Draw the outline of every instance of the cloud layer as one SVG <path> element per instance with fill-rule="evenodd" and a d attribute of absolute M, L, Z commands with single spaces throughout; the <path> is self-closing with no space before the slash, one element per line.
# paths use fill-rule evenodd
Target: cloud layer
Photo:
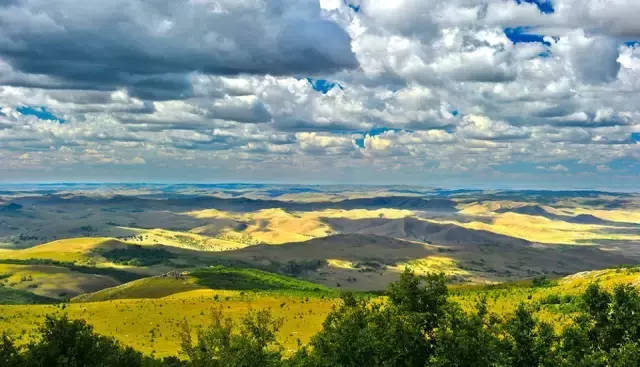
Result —
<path fill-rule="evenodd" d="M 400 183 L 475 185 L 544 185 L 551 181 L 564 186 L 633 187 L 640 177 L 640 29 L 634 15 L 640 11 L 637 1 L 516 0 L 397 0 L 277 0 L 138 0 L 132 1 L 14 0 L 0 2 L 0 173 L 5 181 L 40 180 L 133 180 L 284 181 Z"/>

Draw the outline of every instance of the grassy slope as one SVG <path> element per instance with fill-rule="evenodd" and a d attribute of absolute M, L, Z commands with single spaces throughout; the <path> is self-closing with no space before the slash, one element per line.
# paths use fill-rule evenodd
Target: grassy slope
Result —
<path fill-rule="evenodd" d="M 94 293 L 81 295 L 73 299 L 73 302 L 90 302 L 123 299 L 160 298 L 201 289 L 218 290 L 232 290 L 245 291 L 252 290 L 284 292 L 298 292 L 326 294 L 334 291 L 326 287 L 289 277 L 254 269 L 234 268 L 217 266 L 209 268 L 203 268 L 190 273 L 178 276 L 160 276 L 141 279 L 112 288 L 104 289 Z"/>
<path fill-rule="evenodd" d="M 59 302 L 55 299 L 51 298 L 34 294 L 23 290 L 14 289 L 6 287 L 0 287 L 0 304 L 5 305 L 21 305 L 44 304 L 49 304 Z"/>
<path fill-rule="evenodd" d="M 124 282 L 132 281 L 141 277 L 136 271 L 145 272 L 149 269 L 141 268 L 126 268 L 110 263 L 96 252 L 97 249 L 107 250 L 127 247 L 122 242 L 107 238 L 75 238 L 55 241 L 24 250 L 9 250 L 0 252 L 0 273 L 6 273 L 12 276 L 4 280 L 6 286 L 33 294 L 52 298 L 61 299 L 116 286 Z M 28 282 L 23 278 L 29 278 Z"/>
<path fill-rule="evenodd" d="M 337 298 L 327 297 L 308 297 L 303 294 L 286 293 L 202 290 L 182 293 L 159 299 L 129 299 L 87 303 L 71 303 L 62 312 L 57 306 L 43 305 L 0 306 L 0 332 L 9 331 L 20 334 L 24 329 L 27 333 L 39 325 L 46 314 L 64 312 L 73 318 L 83 318 L 93 325 L 98 333 L 111 336 L 146 353 L 156 352 L 158 356 L 174 355 L 178 352 L 179 344 L 177 337 L 178 323 L 185 319 L 194 327 L 203 326 L 210 322 L 209 314 L 212 309 L 221 307 L 225 314 L 237 321 L 251 309 L 271 309 L 274 316 L 283 320 L 283 325 L 277 336 L 279 340 L 287 350 L 293 351 L 299 339 L 305 344 L 320 329 L 321 325 L 332 306 L 338 302 Z"/>
<path fill-rule="evenodd" d="M 275 316 L 283 319 L 284 325 L 277 338 L 289 350 L 294 349 L 298 339 L 305 342 L 320 329 L 322 322 L 333 305 L 339 303 L 338 299 L 330 295 L 307 298 L 304 294 L 264 292 L 248 292 L 202 289 L 179 293 L 160 299 L 130 299 L 88 303 L 72 303 L 64 311 L 74 318 L 84 318 L 96 327 L 97 332 L 112 336 L 146 353 L 156 352 L 160 357 L 177 353 L 176 324 L 185 318 L 194 326 L 205 325 L 208 321 L 208 313 L 213 308 L 222 307 L 225 313 L 237 320 L 250 309 L 270 308 Z M 623 269 L 587 272 L 557 280 L 556 285 L 546 288 L 531 288 L 529 283 L 525 281 L 493 287 L 452 287 L 452 298 L 468 310 L 483 297 L 487 298 L 490 310 L 500 315 L 511 313 L 520 302 L 539 306 L 538 317 L 558 325 L 569 323 L 571 309 L 561 305 L 539 305 L 549 294 L 576 295 L 583 291 L 589 283 L 599 281 L 608 288 L 620 283 L 636 283 L 640 278 L 640 271 Z M 45 314 L 60 312 L 58 307 L 45 305 L 25 306 L 0 306 L 0 331 L 9 330 L 16 332 L 33 329 L 42 319 Z"/>
<path fill-rule="evenodd" d="M 640 267 L 632 268 L 609 269 L 583 272 L 554 280 L 551 286 L 545 287 L 532 287 L 530 281 L 522 281 L 492 286 L 483 286 L 457 287 L 452 290 L 452 297 L 466 309 L 471 310 L 476 303 L 486 297 L 489 309 L 500 316 L 512 313 L 520 303 L 535 305 L 538 317 L 557 326 L 565 325 L 571 321 L 571 313 L 576 309 L 579 297 L 590 284 L 597 283 L 606 288 L 611 289 L 619 284 L 630 284 L 636 287 L 640 286 Z M 563 300 L 547 304 L 548 298 L 557 296 Z"/>
<path fill-rule="evenodd" d="M 31 248 L 19 250 L 3 251 L 0 255 L 0 259 L 16 259 L 20 260 L 29 259 L 46 259 L 63 262 L 89 262 L 95 260 L 91 255 L 92 251 L 98 248 L 116 248 L 123 247 L 124 244 L 109 238 L 94 238 L 85 237 L 81 238 L 65 239 L 51 242 L 36 246 Z"/>
<path fill-rule="evenodd" d="M 320 285 L 290 277 L 254 269 L 240 268 L 231 268 L 220 266 L 216 266 L 210 268 L 200 269 L 191 273 L 192 277 L 196 278 L 195 283 L 201 286 L 213 289 L 240 290 L 265 290 L 296 291 L 313 292 L 330 291 L 330 289 Z"/>
<path fill-rule="evenodd" d="M 118 280 L 107 275 L 86 273 L 75 271 L 69 268 L 61 266 L 36 264 L 4 264 L 0 263 L 0 274 L 2 274 L 2 283 L 5 288 L 27 292 L 35 295 L 58 299 L 63 299 L 87 292 L 91 292 L 108 287 L 112 287 L 121 284 Z"/>
<path fill-rule="evenodd" d="M 165 297 L 184 292 L 200 289 L 190 278 L 178 279 L 170 277 L 152 277 L 133 281 L 116 287 L 104 289 L 97 292 L 81 295 L 72 299 L 72 302 L 93 302 L 120 299 L 140 299 L 147 298 L 152 299 Z"/>

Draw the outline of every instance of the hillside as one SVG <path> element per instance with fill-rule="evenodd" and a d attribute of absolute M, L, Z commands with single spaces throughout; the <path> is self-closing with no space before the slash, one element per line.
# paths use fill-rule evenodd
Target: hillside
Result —
<path fill-rule="evenodd" d="M 58 302 L 56 299 L 37 295 L 26 291 L 0 286 L 0 305 L 22 305 L 45 304 L 52 304 Z"/>
<path fill-rule="evenodd" d="M 516 280 L 546 274 L 563 275 L 586 270 L 603 268 L 631 263 L 633 259 L 614 253 L 603 251 L 595 247 L 581 246 L 551 246 L 528 244 L 524 240 L 518 245 L 507 242 L 470 245 L 465 242 L 446 245 L 402 240 L 378 235 L 344 234 L 275 246 L 261 245 L 248 247 L 240 250 L 216 254 L 219 259 L 231 259 L 260 266 L 281 268 L 286 264 L 299 264 L 302 269 L 299 276 L 310 281 L 333 287 L 357 290 L 380 290 L 396 279 L 407 265 L 421 273 L 441 271 L 448 275 L 452 282 L 467 283 L 492 283 Z"/>
<path fill-rule="evenodd" d="M 142 299 L 147 298 L 152 299 L 161 298 L 197 290 L 211 290 L 216 291 L 220 290 L 249 291 L 329 293 L 330 289 L 319 285 L 285 276 L 254 269 L 231 268 L 219 266 L 195 270 L 191 272 L 173 272 L 153 277 L 133 281 L 116 287 L 104 289 L 94 293 L 81 295 L 71 300 L 76 303 L 83 302 L 94 302 L 119 299 Z"/>
<path fill-rule="evenodd" d="M 442 224 L 416 218 L 408 217 L 397 219 L 378 218 L 362 219 L 337 219 L 327 218 L 326 222 L 341 233 L 348 233 L 371 234 L 388 237 L 426 242 L 433 242 L 444 245 L 459 245 L 463 244 L 471 246 L 476 245 L 492 245 L 509 244 L 515 246 L 527 245 L 529 241 L 481 230 L 468 229 L 454 224 Z"/>
<path fill-rule="evenodd" d="M 83 269 L 76 269 L 55 265 L 33 264 L 0 264 L 0 278 L 2 282 L 3 289 L 22 292 L 37 297 L 62 300 L 81 294 L 119 285 L 121 282 L 115 274 L 97 272 L 93 273 L 82 272 Z"/>
<path fill-rule="evenodd" d="M 79 303 L 78 298 L 64 310 L 72 318 L 87 319 L 99 333 L 116 337 L 120 341 L 147 353 L 155 352 L 158 357 L 177 354 L 176 334 L 178 322 L 186 318 L 194 327 L 206 325 L 212 308 L 222 307 L 227 315 L 238 321 L 250 309 L 270 308 L 276 318 L 283 318 L 284 326 L 277 336 L 288 351 L 294 351 L 299 338 L 304 344 L 321 328 L 322 322 L 332 307 L 341 303 L 329 293 L 319 297 L 307 296 L 307 292 L 250 292 L 214 290 L 191 290 L 162 298 L 146 299 L 115 299 L 104 302 Z M 536 310 L 535 316 L 559 326 L 566 325 L 575 309 L 578 296 L 590 283 L 599 282 L 608 290 L 616 284 L 634 284 L 640 279 L 637 267 L 586 272 L 551 280 L 542 286 L 533 286 L 531 280 L 488 286 L 462 286 L 450 287 L 451 299 L 459 303 L 469 311 L 475 310 L 475 303 L 483 298 L 487 299 L 489 310 L 504 318 L 513 312 L 522 301 Z M 0 330 L 31 330 L 41 323 L 44 314 L 56 313 L 59 309 L 51 305 L 30 305 L 25 307 L 0 306 Z"/>

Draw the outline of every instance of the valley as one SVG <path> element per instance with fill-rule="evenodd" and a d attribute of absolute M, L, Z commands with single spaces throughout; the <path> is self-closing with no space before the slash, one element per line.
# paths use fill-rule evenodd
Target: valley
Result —
<path fill-rule="evenodd" d="M 111 336 L 145 353 L 162 357 L 176 354 L 175 324 L 183 318 L 204 326 L 211 309 L 220 307 L 237 319 L 251 309 L 269 309 L 284 322 L 277 339 L 291 352 L 300 343 L 306 344 L 319 329 L 332 307 L 340 304 L 340 294 L 347 290 L 372 299 L 384 299 L 384 291 L 408 267 L 417 274 L 444 273 L 453 300 L 468 308 L 486 297 L 491 311 L 503 316 L 512 313 L 520 302 L 538 305 L 537 316 L 561 326 L 569 321 L 573 299 L 591 283 L 640 285 L 640 276 L 635 265 L 640 263 L 640 196 L 634 194 L 591 192 L 441 190 L 405 187 L 284 187 L 269 185 L 147 186 L 126 185 L 46 186 L 1 188 L 0 199 L 0 328 L 26 338 L 46 314 L 63 314 L 88 320 L 102 334 Z M 550 279 L 547 287 L 534 286 L 535 279 Z"/>

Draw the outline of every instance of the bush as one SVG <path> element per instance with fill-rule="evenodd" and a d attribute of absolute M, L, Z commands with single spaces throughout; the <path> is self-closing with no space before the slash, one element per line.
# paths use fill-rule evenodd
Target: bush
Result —
<path fill-rule="evenodd" d="M 58 317 L 48 315 L 45 319 L 44 324 L 39 328 L 40 338 L 28 344 L 25 355 L 26 359 L 25 366 L 36 367 L 70 367 L 75 366 L 94 367 L 111 367 L 128 366 L 135 367 L 143 365 L 143 358 L 141 354 L 130 347 L 121 346 L 118 342 L 111 338 L 95 334 L 92 327 L 83 320 L 70 320 L 66 316 Z"/>
<path fill-rule="evenodd" d="M 107 259 L 117 264 L 121 264 L 126 265 L 142 267 L 155 265 L 167 262 L 175 257 L 172 253 L 164 249 L 148 248 L 138 245 L 133 245 L 125 248 L 115 249 L 105 252 L 101 255 Z"/>
<path fill-rule="evenodd" d="M 285 264 L 281 266 L 280 271 L 285 274 L 294 276 L 298 276 L 306 272 L 310 271 L 314 271 L 328 264 L 325 260 L 303 260 L 301 261 L 289 261 Z"/>
<path fill-rule="evenodd" d="M 189 359 L 184 366 L 195 367 L 205 367 L 232 366 L 241 367 L 262 366 L 267 367 L 280 365 L 282 360 L 281 348 L 276 341 L 276 333 L 281 325 L 281 321 L 273 319 L 270 312 L 266 310 L 260 311 L 252 311 L 242 319 L 238 333 L 234 332 L 234 324 L 232 320 L 223 316 L 221 309 L 212 311 L 211 322 L 208 328 L 196 330 L 196 339 L 191 338 L 193 333 L 187 321 L 183 321 L 179 335 L 182 354 Z"/>
<path fill-rule="evenodd" d="M 20 349 L 16 346 L 11 338 L 8 335 L 4 334 L 0 336 L 0 366 L 11 367 L 20 367 L 24 365 L 25 361 L 21 353 Z"/>
<path fill-rule="evenodd" d="M 544 275 L 542 276 L 533 278 L 532 282 L 532 286 L 535 287 L 550 287 L 554 285 L 554 282 L 545 276 Z"/>
<path fill-rule="evenodd" d="M 578 310 L 573 323 L 557 333 L 551 325 L 537 320 L 529 307 L 521 304 L 509 318 L 501 319 L 488 312 L 485 299 L 478 303 L 475 312 L 467 313 L 447 298 L 447 288 L 442 274 L 433 274 L 421 277 L 407 270 L 388 288 L 388 303 L 377 299 L 373 301 L 348 293 L 343 295 L 341 304 L 333 308 L 324 321 L 322 330 L 313 337 L 308 346 L 302 347 L 291 357 L 285 358 L 275 336 L 282 322 L 274 319 L 269 311 L 252 311 L 237 325 L 223 315 L 221 309 L 213 311 L 210 326 L 193 331 L 185 320 L 179 331 L 182 361 L 176 357 L 159 360 L 144 356 L 130 348 L 121 345 L 113 339 L 95 334 L 92 328 L 84 322 L 61 317 L 48 316 L 39 330 L 39 337 L 22 348 L 16 346 L 9 336 L 0 337 L 0 366 L 52 367 L 109 366 L 174 367 L 262 366 L 269 367 L 406 366 L 462 367 L 519 366 L 525 367 L 578 366 L 604 366 L 616 367 L 637 366 L 640 359 L 640 296 L 634 287 L 621 285 L 611 292 L 592 284 L 576 303 L 572 297 L 546 297 L 547 304 L 570 303 Z"/>

